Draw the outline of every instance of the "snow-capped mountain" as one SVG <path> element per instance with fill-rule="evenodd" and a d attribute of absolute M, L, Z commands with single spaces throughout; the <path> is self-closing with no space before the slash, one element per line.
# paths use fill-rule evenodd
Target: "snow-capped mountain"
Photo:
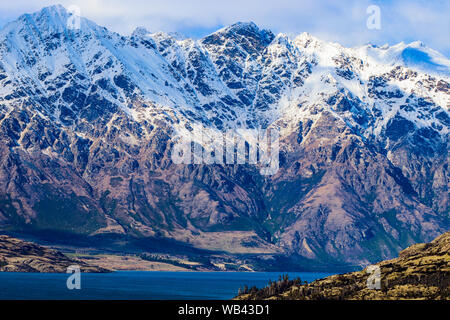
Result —
<path fill-rule="evenodd" d="M 280 254 L 327 263 L 360 264 L 395 256 L 399 250 L 415 242 L 429 240 L 449 229 L 448 172 L 450 61 L 437 52 L 417 42 L 392 46 L 346 48 L 336 43 L 327 43 L 305 33 L 293 38 L 261 29 L 252 23 L 237 23 L 198 40 L 138 28 L 129 36 L 118 35 L 82 17 L 79 29 L 68 28 L 69 13 L 62 6 L 52 6 L 33 14 L 26 14 L 5 26 L 0 35 L 0 226 L 11 229 L 54 230 L 81 234 L 123 233 L 136 237 L 168 237 L 197 247 L 236 253 Z M 175 165 L 170 158 L 174 134 L 187 134 L 201 127 L 220 131 L 269 127 L 280 130 L 280 170 L 273 176 L 261 176 L 256 168 L 246 165 Z"/>

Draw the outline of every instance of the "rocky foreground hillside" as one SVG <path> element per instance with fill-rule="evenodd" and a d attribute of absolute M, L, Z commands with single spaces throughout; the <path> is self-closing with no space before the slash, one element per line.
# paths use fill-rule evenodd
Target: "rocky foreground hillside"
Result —
<path fill-rule="evenodd" d="M 0 230 L 47 234 L 58 231 L 57 239 L 68 239 L 73 235 L 92 237 L 110 235 L 136 239 L 170 240 L 180 245 L 230 254 L 254 254 L 271 264 L 278 258 L 300 261 L 297 266 L 324 264 L 357 266 L 395 257 L 399 251 L 414 243 L 427 242 L 450 229 L 448 190 L 450 63 L 444 56 L 418 42 L 379 47 L 370 45 L 352 48 L 322 41 L 306 33 L 293 37 L 261 29 L 253 23 L 236 23 L 200 39 L 188 39 L 140 28 L 128 36 L 117 34 L 84 18 L 80 18 L 80 29 L 67 28 L 71 14 L 59 5 L 24 15 L 0 29 Z M 272 175 L 262 175 L 259 165 L 191 163 L 178 165 L 172 161 L 172 151 L 179 138 L 193 134 L 195 147 L 207 151 L 208 141 L 198 133 L 204 129 L 222 135 L 228 131 L 273 129 L 280 132 L 279 170 Z"/>
<path fill-rule="evenodd" d="M 252 289 L 249 293 L 241 294 L 237 299 L 278 299 L 282 300 L 287 299 L 309 300 L 326 299 L 364 300 L 377 299 L 450 299 L 450 231 L 428 243 L 416 244 L 400 252 L 399 258 L 382 262 L 375 264 L 381 268 L 381 289 L 368 289 L 367 282 L 369 275 L 366 269 L 362 271 L 331 276 L 324 279 L 317 280 L 309 284 L 302 285 L 297 281 L 282 280 L 260 290 Z"/>
<path fill-rule="evenodd" d="M 60 252 L 56 250 L 45 248 L 33 243 L 24 241 L 4 235 L 0 235 L 0 272 L 34 272 L 57 273 L 66 273 L 69 266 L 78 265 L 80 268 L 81 272 L 108 272 L 107 269 L 89 265 L 79 260 L 69 258 Z"/>

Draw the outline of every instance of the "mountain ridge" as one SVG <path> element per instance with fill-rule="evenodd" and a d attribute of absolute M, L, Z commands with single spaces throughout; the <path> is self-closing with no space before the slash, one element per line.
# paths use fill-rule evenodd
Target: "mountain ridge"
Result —
<path fill-rule="evenodd" d="M 275 35 L 250 23 L 240 23 L 220 30 L 199 40 L 175 38 L 163 33 L 151 33 L 141 30 L 126 38 L 82 18 L 80 30 L 64 30 L 64 20 L 70 15 L 59 5 L 21 18 L 0 30 L 0 160 L 0 221 L 5 229 L 52 229 L 84 234 L 115 233 L 144 237 L 168 237 L 203 249 L 230 250 L 236 253 L 259 252 L 268 256 L 278 255 L 297 256 L 319 262 L 329 261 L 352 264 L 365 264 L 392 257 L 407 245 L 427 240 L 449 229 L 448 184 L 449 78 L 431 70 L 431 74 L 398 63 L 404 49 L 420 47 L 417 43 L 393 48 L 346 48 L 303 34 L 292 40 L 284 34 Z M 280 170 L 272 177 L 261 176 L 256 168 L 248 165 L 174 165 L 169 158 L 176 136 L 198 132 L 204 128 L 222 132 L 239 129 L 275 128 L 280 131 Z M 202 144 L 201 137 L 194 135 L 195 142 Z M 57 27 L 42 30 L 42 24 Z"/>

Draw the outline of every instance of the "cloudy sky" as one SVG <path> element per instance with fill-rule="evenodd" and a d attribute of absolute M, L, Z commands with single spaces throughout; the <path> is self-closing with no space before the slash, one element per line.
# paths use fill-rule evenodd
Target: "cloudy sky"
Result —
<path fill-rule="evenodd" d="M 210 33 L 221 27 L 240 21 L 252 21 L 261 27 L 270 29 L 276 33 L 281 32 L 296 34 L 306 31 L 324 40 L 335 41 L 347 46 L 355 46 L 370 43 L 381 45 L 386 43 L 393 44 L 403 41 L 410 42 L 419 40 L 450 58 L 450 1 L 423 0 L 399 0 L 395 1 L 385 0 L 343 0 L 337 1 L 305 0 L 170 0 L 42 0 L 0 0 L 0 27 L 24 13 L 30 13 L 38 10 L 42 7 L 59 3 L 65 6 L 76 5 L 80 7 L 82 15 L 121 34 L 129 34 L 136 26 L 144 26 L 151 31 L 179 32 L 191 37 L 200 37 Z M 381 30 L 367 29 L 366 22 L 370 15 L 365 12 L 369 5 L 378 5 L 381 11 Z"/>

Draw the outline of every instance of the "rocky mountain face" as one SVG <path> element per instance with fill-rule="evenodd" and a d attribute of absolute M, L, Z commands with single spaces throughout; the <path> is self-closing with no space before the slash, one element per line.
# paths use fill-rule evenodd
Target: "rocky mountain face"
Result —
<path fill-rule="evenodd" d="M 108 269 L 90 265 L 79 260 L 70 258 L 58 251 L 40 246 L 30 242 L 27 242 L 4 235 L 0 235 L 0 272 L 34 272 L 57 273 L 66 273 L 69 266 L 79 266 L 81 272 L 92 272 L 99 273 L 109 272 Z"/>
<path fill-rule="evenodd" d="M 234 253 L 255 253 L 270 259 L 277 255 L 307 259 L 319 263 L 359 265 L 394 257 L 400 250 L 414 243 L 428 241 L 449 229 L 448 182 L 450 63 L 445 57 L 419 43 L 349 48 L 321 41 L 305 33 L 294 38 L 260 29 L 253 23 L 237 23 L 196 41 L 138 28 L 131 36 L 122 36 L 81 17 L 79 29 L 67 28 L 67 20 L 73 18 L 62 6 L 53 6 L 33 14 L 26 14 L 0 30 L 0 226 L 4 230 L 55 230 L 69 234 L 122 234 L 135 237 L 170 238 L 199 248 Z M 204 128 L 221 132 L 243 129 L 277 129 L 280 134 L 279 170 L 273 175 L 261 175 L 257 165 L 175 164 L 170 157 L 177 137 L 196 132 Z M 202 139 L 197 137 L 193 144 L 202 145 Z"/>
<path fill-rule="evenodd" d="M 376 284 L 369 278 L 374 271 L 366 270 L 344 274 L 335 275 L 306 284 L 301 284 L 299 280 L 290 280 L 285 278 L 277 282 L 273 282 L 265 288 L 259 290 L 254 288 L 247 293 L 242 293 L 235 299 L 250 300 L 254 299 L 287 300 L 370 300 L 400 300 L 404 299 L 411 300 L 415 299 L 422 300 L 450 300 L 450 231 L 428 243 L 416 244 L 400 252 L 399 258 L 378 263 L 380 280 L 378 288 L 374 286 L 370 288 L 367 283 L 371 286 Z"/>

